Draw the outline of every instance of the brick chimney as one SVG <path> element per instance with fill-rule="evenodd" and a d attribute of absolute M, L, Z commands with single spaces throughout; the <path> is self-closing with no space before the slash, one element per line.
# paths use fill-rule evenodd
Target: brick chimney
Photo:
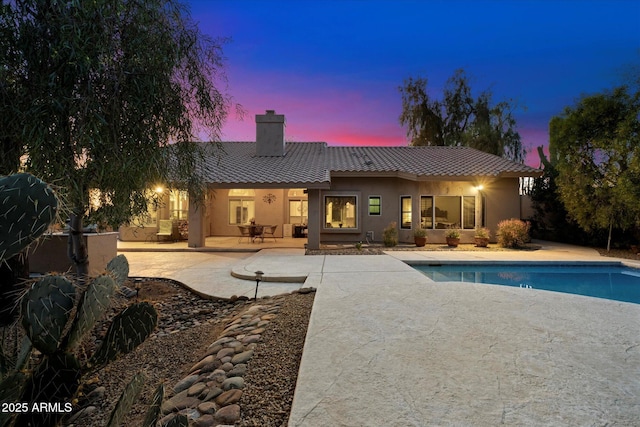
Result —
<path fill-rule="evenodd" d="M 266 110 L 266 114 L 262 115 L 256 115 L 256 152 L 257 156 L 285 156 L 285 116 L 280 114 L 275 114 L 275 110 Z"/>

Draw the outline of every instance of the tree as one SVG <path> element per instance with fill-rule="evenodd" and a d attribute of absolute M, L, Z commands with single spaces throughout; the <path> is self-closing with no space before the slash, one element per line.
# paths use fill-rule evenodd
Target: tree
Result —
<path fill-rule="evenodd" d="M 544 154 L 543 147 L 539 145 L 537 149 L 544 175 L 535 178 L 531 192 L 531 198 L 535 212 L 534 216 L 533 233 L 537 233 L 538 238 L 578 244 L 589 244 L 589 238 L 593 236 L 586 236 L 568 214 L 560 198 L 557 183 L 558 172 L 556 165 L 558 157 L 554 147 L 550 147 L 549 158 Z"/>
<path fill-rule="evenodd" d="M 2 141 L 28 155 L 26 170 L 57 186 L 70 211 L 70 257 L 75 262 L 79 276 L 87 274 L 87 253 L 82 236 L 83 224 L 94 223 L 115 227 L 145 213 L 148 205 L 156 196 L 148 189 L 159 183 L 169 183 L 190 191 L 196 201 L 204 194 L 204 182 L 199 175 L 206 145 L 193 142 L 195 132 L 206 128 L 212 141 L 216 140 L 230 103 L 230 98 L 216 87 L 224 80 L 221 43 L 202 34 L 189 16 L 187 9 L 176 0 L 96 0 L 89 2 L 62 2 L 50 0 L 15 0 L 1 5 L 0 34 L 12 35 L 1 42 L 2 57 L 12 59 L 1 66 L 2 103 L 0 107 L 1 122 L 19 123 L 18 128 L 2 136 Z"/>
<path fill-rule="evenodd" d="M 407 137 L 414 146 L 468 146 L 486 152 L 517 161 L 523 161 L 526 153 L 516 128 L 516 121 L 512 114 L 515 107 L 511 101 L 503 101 L 492 105 L 492 93 L 487 89 L 476 98 L 472 96 L 468 78 L 463 70 L 458 70 L 448 79 L 444 88 L 442 100 L 432 97 L 428 91 L 428 80 L 422 77 L 406 79 L 403 86 L 399 88 L 402 98 L 402 112 L 399 118 L 400 124 L 407 127 Z"/>
<path fill-rule="evenodd" d="M 621 86 L 612 91 L 590 96 L 583 96 L 574 107 L 567 107 L 561 115 L 552 118 L 550 125 L 550 149 L 556 152 L 557 183 L 560 197 L 571 217 L 586 231 L 609 228 L 607 250 L 610 249 L 612 227 L 626 229 L 640 225 L 640 92 L 630 93 L 627 87 Z"/>

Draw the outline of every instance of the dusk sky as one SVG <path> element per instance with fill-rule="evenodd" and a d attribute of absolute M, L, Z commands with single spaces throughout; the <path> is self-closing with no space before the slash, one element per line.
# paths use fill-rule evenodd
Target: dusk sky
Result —
<path fill-rule="evenodd" d="M 224 46 L 230 94 L 247 112 L 242 122 L 231 113 L 220 138 L 226 141 L 255 141 L 254 116 L 270 108 L 287 117 L 286 139 L 292 141 L 324 141 L 332 145 L 407 145 L 406 131 L 400 126 L 401 98 L 398 88 L 407 77 L 427 77 L 432 96 L 440 97 L 443 84 L 456 70 L 463 67 L 471 78 L 471 86 L 475 93 L 488 89 L 494 93 L 494 102 L 511 98 L 519 107 L 515 113 L 520 134 L 530 154 L 526 163 L 537 167 L 539 162 L 535 147 L 548 144 L 548 121 L 576 101 L 581 94 L 594 94 L 621 84 L 631 68 L 640 69 L 640 0 L 576 1 L 430 1 L 300 0 L 296 1 L 190 0 L 192 16 L 203 32 L 215 37 L 230 37 L 231 41 Z"/>

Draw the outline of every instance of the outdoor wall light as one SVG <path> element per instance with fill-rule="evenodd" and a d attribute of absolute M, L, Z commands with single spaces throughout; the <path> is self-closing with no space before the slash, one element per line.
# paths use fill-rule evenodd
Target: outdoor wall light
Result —
<path fill-rule="evenodd" d="M 478 191 L 482 191 L 484 188 L 485 187 L 481 184 L 480 184 L 476 186 L 475 185 L 475 189 Z"/>
<path fill-rule="evenodd" d="M 262 271 L 259 270 L 254 273 L 255 274 L 256 286 L 254 298 L 254 300 L 257 300 L 257 294 L 260 281 L 261 281 L 264 274 Z"/>
<path fill-rule="evenodd" d="M 158 193 L 162 193 L 163 191 L 163 187 L 159 186 L 158 185 L 155 189 L 155 192 Z"/>

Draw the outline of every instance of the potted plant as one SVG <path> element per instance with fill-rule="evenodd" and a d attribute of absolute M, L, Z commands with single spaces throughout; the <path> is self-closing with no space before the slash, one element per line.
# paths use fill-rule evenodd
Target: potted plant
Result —
<path fill-rule="evenodd" d="M 419 228 L 414 231 L 414 241 L 417 247 L 424 247 L 427 241 L 426 232 L 426 230 Z"/>
<path fill-rule="evenodd" d="M 455 247 L 459 246 L 460 240 L 460 234 L 459 230 L 455 229 L 448 229 L 445 234 L 446 241 L 448 246 Z"/>
<path fill-rule="evenodd" d="M 489 229 L 488 229 L 484 227 L 476 227 L 474 236 L 475 242 L 476 247 L 487 247 L 489 242 Z"/>

